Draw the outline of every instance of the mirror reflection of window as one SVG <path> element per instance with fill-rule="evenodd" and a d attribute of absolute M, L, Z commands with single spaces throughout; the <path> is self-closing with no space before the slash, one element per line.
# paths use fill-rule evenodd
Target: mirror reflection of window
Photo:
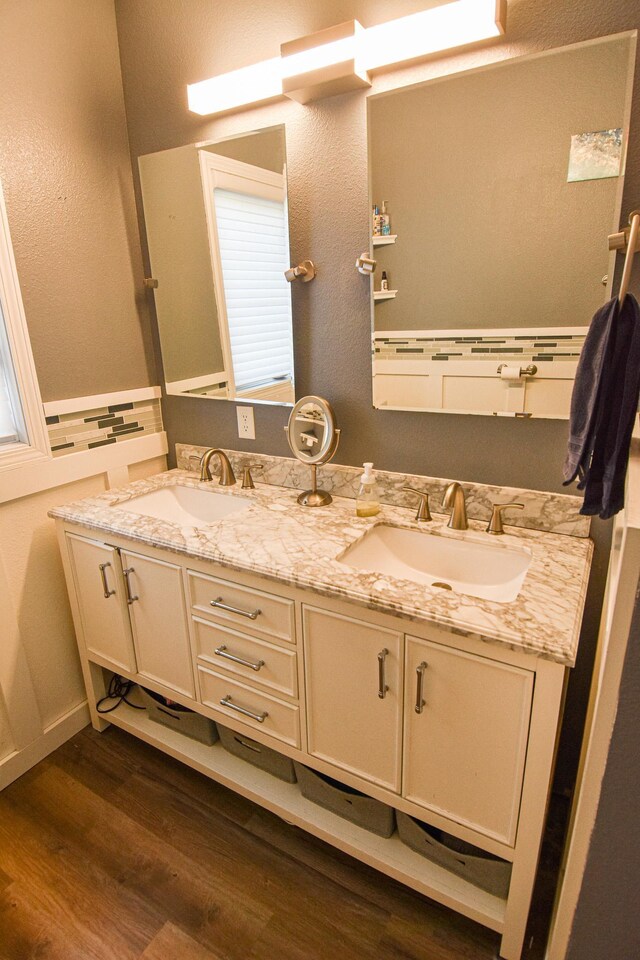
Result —
<path fill-rule="evenodd" d="M 295 400 L 291 292 L 283 273 L 290 266 L 284 126 L 280 125 L 214 142 L 192 144 L 139 158 L 144 212 L 152 275 L 157 282 L 154 292 L 167 394 L 222 399 L 235 399 L 292 404 Z"/>

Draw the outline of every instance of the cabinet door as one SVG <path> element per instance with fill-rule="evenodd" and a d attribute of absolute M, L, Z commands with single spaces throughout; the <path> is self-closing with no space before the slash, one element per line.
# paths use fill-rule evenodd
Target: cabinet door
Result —
<path fill-rule="evenodd" d="M 129 673 L 135 673 L 136 665 L 119 558 L 117 550 L 109 545 L 74 535 L 67 536 L 85 645 L 89 659 L 95 654 L 115 667 Z"/>
<path fill-rule="evenodd" d="M 514 844 L 515 838 L 526 751 L 533 685 L 533 673 L 487 658 L 471 655 L 436 643 L 406 636 L 406 707 L 403 794 L 407 799 L 504 842 Z"/>
<path fill-rule="evenodd" d="M 397 793 L 400 785 L 402 718 L 402 635 L 373 625 L 305 606 L 303 610 L 305 679 L 309 753 Z"/>
<path fill-rule="evenodd" d="M 139 673 L 191 698 L 195 696 L 184 593 L 181 568 L 173 564 L 122 550 L 121 558 L 128 587 L 129 614 L 131 619 L 138 669 Z"/>

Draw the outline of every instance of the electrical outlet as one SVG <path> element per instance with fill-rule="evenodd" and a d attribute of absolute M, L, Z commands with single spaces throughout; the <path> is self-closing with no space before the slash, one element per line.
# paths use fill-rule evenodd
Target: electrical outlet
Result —
<path fill-rule="evenodd" d="M 255 433 L 254 412 L 253 407 L 245 406 L 237 407 L 238 434 L 239 438 L 250 439 L 255 439 Z"/>

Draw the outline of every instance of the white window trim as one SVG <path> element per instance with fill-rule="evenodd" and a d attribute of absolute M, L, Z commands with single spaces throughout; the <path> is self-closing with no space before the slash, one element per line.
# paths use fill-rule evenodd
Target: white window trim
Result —
<path fill-rule="evenodd" d="M 13 469 L 24 463 L 52 459 L 39 387 L 28 331 L 15 260 L 12 247 L 9 226 L 3 192 L 0 183 L 0 292 L 8 342 L 21 401 L 23 419 L 28 441 L 9 443 L 0 447 L 0 470 Z"/>

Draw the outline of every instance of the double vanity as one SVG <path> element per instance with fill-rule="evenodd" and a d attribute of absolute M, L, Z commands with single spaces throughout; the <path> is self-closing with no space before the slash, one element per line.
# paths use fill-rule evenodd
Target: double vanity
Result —
<path fill-rule="evenodd" d="M 54 510 L 93 722 L 97 730 L 115 724 L 348 853 L 502 934 L 501 957 L 512 960 L 520 956 L 545 816 L 567 670 L 574 663 L 591 554 L 584 526 L 578 536 L 508 525 L 503 536 L 489 536 L 475 486 L 466 484 L 471 515 L 468 531 L 452 530 L 436 511 L 430 523 L 417 521 L 401 490 L 402 476 L 384 474 L 382 511 L 375 518 L 357 518 L 352 499 L 334 494 L 349 481 L 347 467 L 324 467 L 334 491 L 333 503 L 326 509 L 305 510 L 292 486 L 260 482 L 252 489 L 200 481 L 198 471 L 177 469 Z M 158 724 L 123 702 L 105 720 L 95 709 L 115 672 L 292 759 L 511 864 L 508 895 L 498 896 L 413 851 L 396 836 L 381 838 L 303 798 L 297 784 L 286 783 L 226 752 L 219 743 L 209 747 Z M 264 460 L 263 478 L 290 484 L 296 473 L 292 460 L 230 455 L 239 477 L 248 463 Z M 529 514 L 537 496 L 541 506 L 533 525 L 550 527 L 541 494 L 522 490 Z M 565 517 L 555 516 L 559 527 L 574 525 L 575 497 L 559 497 Z M 186 447 L 179 462 L 193 465 Z"/>

